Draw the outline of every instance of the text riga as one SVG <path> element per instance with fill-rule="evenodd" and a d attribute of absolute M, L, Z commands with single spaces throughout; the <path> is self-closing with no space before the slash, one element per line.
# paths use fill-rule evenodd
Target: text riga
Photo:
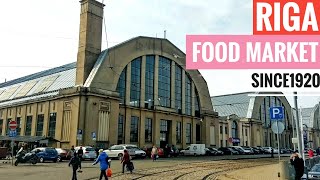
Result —
<path fill-rule="evenodd" d="M 316 50 L 319 43 L 317 42 L 272 42 L 274 43 L 266 42 L 247 42 L 242 46 L 236 42 L 216 42 L 218 43 L 206 42 L 203 43 L 199 42 L 193 42 L 193 62 L 203 61 L 207 63 L 215 61 L 219 63 L 228 62 L 238 62 L 239 60 L 244 61 L 248 63 L 271 62 L 286 62 L 290 63 L 292 62 L 301 63 L 312 62 L 316 62 Z M 246 54 L 241 54 L 240 48 L 245 48 Z M 200 56 L 201 59 L 199 59 L 199 54 Z"/>

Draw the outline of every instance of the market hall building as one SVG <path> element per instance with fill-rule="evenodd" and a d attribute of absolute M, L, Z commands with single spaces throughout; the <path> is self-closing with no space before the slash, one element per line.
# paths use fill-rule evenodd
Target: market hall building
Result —
<path fill-rule="evenodd" d="M 8 124 L 11 120 L 17 121 L 19 126 L 17 131 L 19 136 L 52 137 L 60 142 L 49 144 L 58 147 L 68 148 L 72 145 L 91 145 L 96 144 L 105 147 L 115 144 L 135 144 L 139 146 L 152 145 L 163 146 L 167 144 L 177 145 L 181 149 L 192 143 L 203 143 L 210 146 L 210 125 L 218 115 L 213 109 L 206 81 L 197 70 L 187 72 L 185 62 L 185 54 L 167 39 L 146 37 L 136 37 L 101 52 L 103 9 L 104 5 L 94 0 L 81 0 L 81 7 L 79 43 L 77 62 L 30 75 L 0 84 L 0 130 L 1 138 L 7 137 L 9 131 Z M 82 129 L 83 135 L 77 140 L 77 131 Z M 92 137 L 92 133 L 96 134 L 96 142 Z"/>

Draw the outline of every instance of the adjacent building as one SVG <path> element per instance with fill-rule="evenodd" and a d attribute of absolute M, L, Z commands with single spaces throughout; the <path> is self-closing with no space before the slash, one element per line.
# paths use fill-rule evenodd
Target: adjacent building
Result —
<path fill-rule="evenodd" d="M 51 145 L 68 148 L 72 145 L 81 144 L 90 145 L 95 144 L 105 147 L 115 144 L 128 143 L 140 146 L 152 145 L 163 146 L 167 144 L 173 144 L 183 148 L 192 143 L 203 143 L 210 146 L 210 125 L 217 120 L 218 114 L 213 109 L 206 81 L 197 70 L 186 71 L 185 54 L 167 39 L 147 37 L 137 37 L 102 51 L 101 44 L 103 13 L 103 4 L 94 0 L 81 0 L 81 5 L 79 45 L 77 62 L 72 63 L 0 84 L 0 132 L 2 140 L 6 139 L 9 131 L 8 126 L 9 121 L 15 121 L 19 124 L 18 131 L 19 137 L 50 137 L 59 141 Z"/>
<path fill-rule="evenodd" d="M 314 148 L 314 149 L 320 146 L 320 128 L 319 124 L 320 120 L 319 104 L 316 104 L 314 107 L 310 108 L 302 108 L 300 112 L 302 120 L 303 135 L 304 143 L 305 147 L 310 148 Z"/>
<path fill-rule="evenodd" d="M 262 93 L 246 92 L 244 93 L 240 93 L 217 96 L 212 97 L 212 103 L 215 111 L 219 112 L 219 121 L 216 121 L 210 128 L 214 128 L 216 133 L 211 133 L 211 145 L 221 147 L 236 145 L 245 146 L 267 146 L 276 147 L 278 146 L 277 142 L 279 137 L 280 147 L 287 148 L 292 147 L 291 139 L 292 137 L 293 119 L 291 107 L 285 96 L 268 96 L 267 93 L 264 97 Z M 284 120 L 285 130 L 278 138 L 277 134 L 273 133 L 271 129 L 271 125 L 269 107 L 273 107 L 276 106 L 283 106 L 285 114 Z M 272 94 L 278 94 L 277 92 Z"/>

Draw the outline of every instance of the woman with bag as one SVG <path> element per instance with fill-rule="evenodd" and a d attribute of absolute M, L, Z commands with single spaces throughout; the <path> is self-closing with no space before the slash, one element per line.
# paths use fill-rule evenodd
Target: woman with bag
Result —
<path fill-rule="evenodd" d="M 126 166 L 129 171 L 130 169 L 131 174 L 132 173 L 132 169 L 133 170 L 131 166 L 132 162 L 130 160 L 130 156 L 127 150 L 124 150 L 124 154 L 122 160 L 121 159 L 122 167 L 122 173 L 124 173 L 124 167 Z"/>
<path fill-rule="evenodd" d="M 108 171 L 109 173 L 109 167 L 108 162 L 109 158 L 108 156 L 104 151 L 103 153 L 103 149 L 100 149 L 99 152 L 100 154 L 97 159 L 92 165 L 97 165 L 95 164 L 100 163 L 100 167 L 101 173 L 100 171 L 100 176 L 99 180 L 102 180 L 102 177 L 105 177 L 105 180 L 108 180 L 107 173 L 107 169 Z M 111 169 L 110 170 L 111 172 Z"/>

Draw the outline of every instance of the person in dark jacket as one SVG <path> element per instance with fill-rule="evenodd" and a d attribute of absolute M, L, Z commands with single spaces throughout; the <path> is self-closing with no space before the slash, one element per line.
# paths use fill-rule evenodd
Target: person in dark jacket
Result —
<path fill-rule="evenodd" d="M 303 160 L 299 155 L 297 151 L 296 151 L 291 155 L 290 160 L 291 165 L 293 165 L 295 170 L 295 180 L 300 180 L 304 173 L 304 162 Z"/>
<path fill-rule="evenodd" d="M 81 145 L 80 148 L 77 152 L 78 156 L 80 159 L 81 161 L 83 157 L 83 150 Z"/>
<path fill-rule="evenodd" d="M 71 159 L 68 165 L 70 168 L 71 164 L 72 166 L 73 171 L 72 180 L 77 180 L 77 171 L 79 167 L 81 170 L 81 163 L 80 159 L 77 154 L 78 153 L 74 153 L 74 155 Z"/>
<path fill-rule="evenodd" d="M 124 150 L 124 154 L 121 161 L 122 165 L 122 173 L 124 173 L 124 167 L 127 166 L 127 168 L 130 162 L 130 156 L 127 150 Z M 131 174 L 132 173 L 132 169 L 130 169 Z"/>
<path fill-rule="evenodd" d="M 109 167 L 108 162 L 109 158 L 107 154 L 104 151 L 103 153 L 103 149 L 100 149 L 99 152 L 100 154 L 97 159 L 93 164 L 93 165 L 97 165 L 95 164 L 100 163 L 100 167 L 101 173 L 100 171 L 100 176 L 99 180 L 103 180 L 102 179 L 104 176 L 106 180 L 108 179 L 107 174 L 106 176 L 106 171 L 108 168 Z"/>

